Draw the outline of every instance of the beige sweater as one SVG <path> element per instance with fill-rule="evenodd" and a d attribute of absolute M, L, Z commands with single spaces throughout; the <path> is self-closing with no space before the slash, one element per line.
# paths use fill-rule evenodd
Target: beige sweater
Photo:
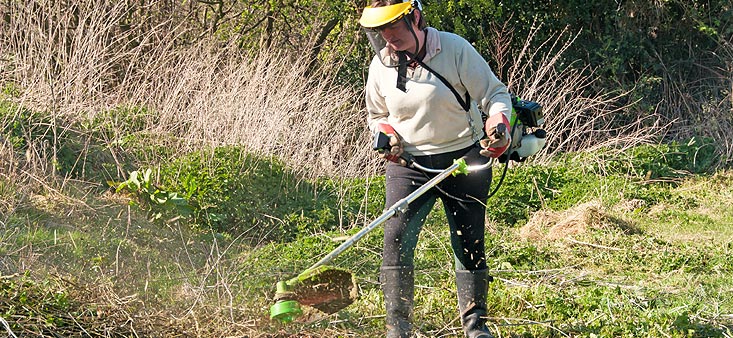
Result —
<path fill-rule="evenodd" d="M 511 121 L 511 101 L 506 86 L 499 80 L 479 53 L 463 38 L 454 34 L 429 28 L 426 40 L 426 55 L 422 62 L 447 79 L 463 99 L 467 90 L 473 102 L 469 112 L 465 112 L 449 88 L 439 79 L 421 66 L 408 70 L 407 93 L 396 88 L 397 69 L 385 67 L 376 56 L 370 64 L 366 90 L 367 121 L 372 132 L 377 131 L 377 123 L 387 123 L 393 126 L 395 130 L 402 138 L 405 151 L 413 155 L 433 155 L 458 150 L 472 145 L 483 136 L 483 128 L 480 110 L 492 115 L 502 112 Z"/>

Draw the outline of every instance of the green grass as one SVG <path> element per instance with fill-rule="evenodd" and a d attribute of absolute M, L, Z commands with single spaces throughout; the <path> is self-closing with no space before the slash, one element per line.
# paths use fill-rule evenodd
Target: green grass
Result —
<path fill-rule="evenodd" d="M 731 331 L 730 313 L 733 309 L 732 283 L 733 262 L 729 259 L 733 245 L 729 232 L 729 219 L 733 213 L 725 207 L 730 200 L 721 198 L 730 194 L 730 186 L 723 184 L 731 174 L 722 172 L 712 176 L 689 177 L 676 186 L 657 187 L 674 200 L 686 200 L 666 207 L 663 213 L 640 212 L 652 209 L 657 205 L 644 204 L 635 209 L 627 209 L 623 203 L 604 206 L 601 211 L 611 220 L 633 225 L 633 232 L 624 226 L 589 228 L 586 232 L 570 237 L 573 241 L 558 239 L 527 240 L 520 237 L 517 228 L 496 223 L 487 238 L 487 245 L 490 249 L 489 264 L 498 280 L 491 288 L 492 319 L 501 334 L 536 337 L 555 335 L 613 337 L 727 337 Z M 453 288 L 450 252 L 446 245 L 448 237 L 440 212 L 433 212 L 419 244 L 416 264 L 419 268 L 416 316 L 419 330 L 429 336 L 458 332 Z M 360 279 L 365 297 L 346 311 L 350 319 L 354 311 L 362 311 L 362 317 L 379 316 L 381 298 L 374 280 L 378 270 L 379 238 L 382 234 L 377 232 L 340 259 L 346 267 L 350 266 Z M 318 258 L 310 256 L 315 248 L 322 246 L 321 255 L 336 245 L 324 238 L 315 242 L 296 242 L 278 248 L 278 264 L 294 268 L 291 275 Z M 336 318 L 330 320 L 351 323 L 347 330 L 373 334 L 380 333 L 380 322 Z M 294 330 L 325 330 L 327 320 L 315 323 L 293 325 Z M 689 213 L 707 221 L 700 223 L 686 219 L 671 219 L 666 214 Z M 689 205 L 704 205 L 714 213 L 708 215 L 702 210 L 686 211 Z M 306 256 L 296 254 L 292 250 L 310 253 Z M 714 241 L 710 234 L 720 234 Z M 719 189 L 709 190 L 712 183 Z"/>
<path fill-rule="evenodd" d="M 361 297 L 352 305 L 330 317 L 311 312 L 300 321 L 283 326 L 268 319 L 275 282 L 296 276 L 375 218 L 383 211 L 384 177 L 308 180 L 298 176 L 277 158 L 250 154 L 238 146 L 206 148 L 192 153 L 163 152 L 134 125 L 150 117 L 148 111 L 118 109 L 109 114 L 132 124 L 110 124 L 93 139 L 125 139 L 131 150 L 121 164 L 128 172 L 152 167 L 148 191 L 110 189 L 105 180 L 124 181 L 110 158 L 97 155 L 92 168 L 115 168 L 105 173 L 70 171 L 60 185 L 51 180 L 43 184 L 16 171 L 0 175 L 0 314 L 18 335 L 73 335 L 73 330 L 151 336 L 183 335 L 217 337 L 230 335 L 267 337 L 298 336 L 382 336 L 384 323 L 383 301 L 377 278 L 381 261 L 382 231 L 379 227 L 333 261 L 334 265 L 351 270 L 357 278 Z M 528 164 L 510 169 L 501 190 L 489 201 L 487 236 L 487 263 L 496 280 L 490 287 L 490 324 L 503 337 L 729 337 L 733 336 L 733 218 L 733 171 L 712 169 L 715 156 L 708 144 L 693 142 L 641 146 L 624 153 L 607 152 L 568 154 L 544 166 Z M 439 202 L 427 221 L 417 248 L 415 328 L 425 336 L 460 337 L 448 230 Z M 47 135 L 13 122 L 3 128 L 4 138 L 15 141 L 12 155 L 21 158 L 26 146 L 42 141 Z M 149 200 L 154 191 L 181 195 L 193 212 L 189 215 Z M 5 108 L 6 120 L 32 119 L 35 115 Z M 59 138 L 73 145 L 79 137 Z"/>

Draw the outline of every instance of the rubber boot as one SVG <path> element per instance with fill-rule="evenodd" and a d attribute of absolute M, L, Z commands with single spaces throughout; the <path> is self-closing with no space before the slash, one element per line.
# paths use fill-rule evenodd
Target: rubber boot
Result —
<path fill-rule="evenodd" d="M 456 275 L 457 295 L 462 324 L 465 335 L 469 338 L 493 338 L 486 325 L 488 284 L 492 279 L 488 274 L 487 268 L 482 270 L 457 270 Z"/>
<path fill-rule="evenodd" d="M 384 295 L 384 300 L 386 311 L 386 318 L 387 338 L 406 338 L 412 336 L 412 323 L 411 321 L 413 308 L 414 290 L 414 274 L 412 266 L 382 266 L 380 278 Z"/>

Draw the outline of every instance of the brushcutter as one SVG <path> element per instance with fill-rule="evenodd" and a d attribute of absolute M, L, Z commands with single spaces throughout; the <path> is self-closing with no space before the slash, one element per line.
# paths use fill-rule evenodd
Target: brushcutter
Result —
<path fill-rule="evenodd" d="M 410 166 L 436 175 L 422 186 L 384 211 L 381 215 L 320 260 L 294 278 L 278 282 L 276 286 L 275 302 L 270 309 L 270 318 L 285 323 L 291 322 L 303 313 L 300 305 L 307 305 L 329 314 L 335 313 L 349 305 L 357 298 L 358 294 L 355 280 L 352 274 L 347 270 L 333 267 L 326 265 L 359 240 L 397 213 L 406 211 L 409 204 L 451 175 L 466 174 L 488 168 L 493 164 L 493 158 L 485 164 L 468 166 L 464 159 L 456 159 L 450 167 L 443 169 L 428 168 L 418 164 L 410 154 L 400 155 Z M 377 150 L 389 149 L 389 137 L 383 133 L 375 134 L 373 147 Z M 496 128 L 501 132 L 506 132 L 506 126 L 500 125 L 504 128 Z"/>
<path fill-rule="evenodd" d="M 524 162 L 527 158 L 536 154 L 545 146 L 547 133 L 542 127 L 544 124 L 544 115 L 542 106 L 539 103 L 522 99 L 514 95 L 511 95 L 512 109 L 512 118 L 510 122 L 511 128 L 510 132 L 512 141 L 505 153 L 498 157 L 498 161 L 505 164 L 504 168 L 498 182 L 493 190 L 489 193 L 488 198 L 494 196 L 501 186 L 507 173 L 509 166 L 509 161 Z M 483 116 L 485 122 L 487 117 Z"/>
<path fill-rule="evenodd" d="M 303 313 L 300 305 L 307 305 L 328 314 L 334 313 L 351 304 L 358 296 L 355 278 L 348 270 L 326 265 L 374 229 L 399 212 L 405 212 L 409 204 L 451 175 L 466 174 L 492 167 L 494 158 L 482 165 L 468 166 L 464 159 L 458 159 L 446 169 L 435 169 L 422 166 L 409 154 L 405 153 L 400 156 L 410 166 L 436 175 L 422 186 L 384 211 L 381 215 L 320 260 L 294 278 L 277 282 L 274 302 L 270 309 L 270 318 L 285 323 L 291 322 Z M 538 103 L 525 100 L 512 96 L 513 116 L 510 122 L 511 130 L 501 123 L 497 127 L 496 133 L 511 133 L 512 143 L 504 154 L 499 157 L 498 161 L 506 164 L 498 184 L 488 197 L 493 196 L 501 185 L 506 174 L 509 160 L 520 162 L 535 154 L 544 147 L 546 134 L 541 128 L 544 123 L 544 115 L 541 107 Z M 373 145 L 374 150 L 383 151 L 391 149 L 388 134 L 380 132 L 375 134 Z"/>
<path fill-rule="evenodd" d="M 511 133 L 512 143 L 509 150 L 499 157 L 499 161 L 503 163 L 509 160 L 517 162 L 523 162 L 527 158 L 537 153 L 545 146 L 546 138 L 546 131 L 542 127 L 545 121 L 542 106 L 535 102 L 522 99 L 513 95 L 511 97 L 513 111 L 511 125 Z"/>

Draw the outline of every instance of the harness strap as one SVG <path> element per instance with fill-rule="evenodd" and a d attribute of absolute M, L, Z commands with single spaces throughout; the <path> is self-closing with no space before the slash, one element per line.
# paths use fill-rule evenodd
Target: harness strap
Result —
<path fill-rule="evenodd" d="M 402 92 L 406 92 L 407 74 L 407 69 L 408 65 L 406 52 L 398 52 L 398 72 L 396 87 L 402 91 Z"/>
<path fill-rule="evenodd" d="M 470 110 L 470 104 L 471 100 L 468 91 L 466 91 L 465 98 L 462 98 L 455 88 L 441 75 L 428 66 L 421 60 L 410 53 L 406 51 L 404 53 L 408 55 L 412 60 L 416 62 L 421 66 L 436 76 L 445 85 L 450 89 L 463 109 L 467 112 Z M 398 88 L 400 88 L 399 85 L 400 76 L 399 75 L 400 72 L 398 70 Z M 402 67 L 402 64 L 399 66 Z"/>

